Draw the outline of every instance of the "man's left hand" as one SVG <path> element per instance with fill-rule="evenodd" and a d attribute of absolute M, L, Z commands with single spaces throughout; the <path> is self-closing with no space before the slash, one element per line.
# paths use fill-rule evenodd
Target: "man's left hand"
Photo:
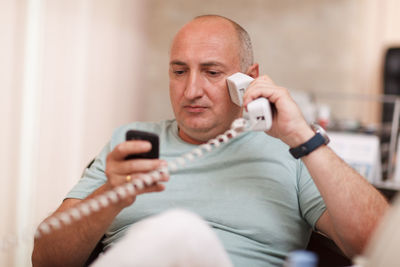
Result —
<path fill-rule="evenodd" d="M 305 120 L 299 108 L 290 95 L 288 89 L 276 85 L 268 76 L 264 75 L 257 78 L 252 82 L 246 91 L 243 99 L 244 107 L 247 108 L 247 104 L 256 99 L 262 97 L 266 97 L 276 109 L 273 115 L 273 120 L 271 129 L 265 133 L 280 139 L 291 147 L 295 147 L 303 143 L 312 137 L 314 133 Z"/>

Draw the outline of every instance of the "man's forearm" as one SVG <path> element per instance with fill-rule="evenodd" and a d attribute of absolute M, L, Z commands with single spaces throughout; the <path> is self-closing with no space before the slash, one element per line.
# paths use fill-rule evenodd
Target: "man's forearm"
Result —
<path fill-rule="evenodd" d="M 69 225 L 63 226 L 60 230 L 56 230 L 50 234 L 42 236 L 34 241 L 34 250 L 32 256 L 32 260 L 33 266 L 82 266 L 115 217 L 125 207 L 120 203 L 112 204 L 98 212 L 93 213 L 86 217 L 84 217 L 80 220 Z M 98 195 L 106 191 L 105 184 L 84 200 L 70 199 L 65 200 L 64 202 L 55 213 L 64 211 L 80 203 Z"/>
<path fill-rule="evenodd" d="M 323 146 L 306 156 L 302 158 L 323 198 L 326 204 L 328 213 L 333 227 L 342 244 L 349 249 L 348 254 L 360 253 L 366 244 L 371 234 L 388 206 L 387 202 L 383 196 L 359 174 L 344 162 L 327 146 Z"/>

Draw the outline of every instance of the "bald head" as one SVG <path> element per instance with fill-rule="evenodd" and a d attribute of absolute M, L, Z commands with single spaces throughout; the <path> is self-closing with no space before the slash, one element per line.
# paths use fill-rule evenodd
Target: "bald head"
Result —
<path fill-rule="evenodd" d="M 225 17 L 217 15 L 204 15 L 196 17 L 195 18 L 194 20 L 199 19 L 210 19 L 223 20 L 231 24 L 235 31 L 239 44 L 239 51 L 240 61 L 242 72 L 244 72 L 252 65 L 254 60 L 253 55 L 253 51 L 250 37 L 246 30 L 237 23 L 234 21 Z"/>
<path fill-rule="evenodd" d="M 189 31 L 199 30 L 203 30 L 206 34 L 206 35 L 211 37 L 213 34 L 217 35 L 221 35 L 221 30 L 219 33 L 218 30 L 223 29 L 223 34 L 229 35 L 228 39 L 231 43 L 232 47 L 235 47 L 235 51 L 230 51 L 231 53 L 236 52 L 238 56 L 241 71 L 246 72 L 249 67 L 254 64 L 253 53 L 251 41 L 248 33 L 240 25 L 233 21 L 225 17 L 217 15 L 202 15 L 195 18 L 184 26 L 181 29 L 174 38 L 174 42 L 180 34 L 181 36 L 183 32 Z"/>

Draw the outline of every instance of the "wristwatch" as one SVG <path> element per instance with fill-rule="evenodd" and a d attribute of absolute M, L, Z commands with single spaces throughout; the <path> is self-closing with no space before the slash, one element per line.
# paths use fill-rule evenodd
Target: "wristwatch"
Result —
<path fill-rule="evenodd" d="M 311 126 L 311 127 L 316 134 L 310 139 L 306 142 L 294 148 L 289 149 L 289 151 L 293 157 L 297 159 L 306 155 L 307 155 L 319 147 L 323 145 L 325 145 L 329 143 L 329 138 L 324 129 L 319 125 L 315 123 L 314 122 Z"/>

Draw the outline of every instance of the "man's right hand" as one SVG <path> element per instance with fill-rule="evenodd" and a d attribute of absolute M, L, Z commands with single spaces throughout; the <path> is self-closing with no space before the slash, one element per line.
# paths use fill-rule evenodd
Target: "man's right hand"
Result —
<path fill-rule="evenodd" d="M 130 205 L 134 202 L 135 198 L 129 196 L 114 205 L 110 205 L 102 209 L 102 212 L 93 212 L 88 216 L 84 216 L 78 223 L 74 223 L 64 226 L 63 231 L 54 231 L 50 234 L 35 240 L 34 250 L 32 256 L 32 261 L 34 266 L 83 266 L 85 262 L 94 248 L 114 219 L 122 209 Z M 114 150 L 108 154 L 106 161 L 106 170 L 107 182 L 96 190 L 84 200 L 71 198 L 64 200 L 55 213 L 63 212 L 89 199 L 93 198 L 127 182 L 126 178 L 129 174 L 132 179 L 139 179 L 139 174 L 148 172 L 162 167 L 167 162 L 157 159 L 139 159 L 125 160 L 125 157 L 130 154 L 148 152 L 151 148 L 151 144 L 146 141 L 140 141 L 136 140 L 122 143 L 116 146 Z M 137 192 L 139 194 L 150 192 L 158 192 L 164 190 L 164 184 L 157 183 Z M 169 177 L 165 174 L 161 176 L 161 181 L 167 181 Z"/>
<path fill-rule="evenodd" d="M 165 161 L 157 159 L 137 159 L 125 160 L 126 156 L 133 154 L 143 153 L 151 150 L 151 143 L 147 141 L 137 140 L 122 142 L 116 146 L 113 151 L 108 154 L 106 161 L 106 166 L 105 173 L 108 180 L 105 186 L 109 189 L 112 189 L 127 182 L 127 176 L 131 176 L 131 179 L 139 179 L 140 174 L 146 173 L 163 167 L 167 165 Z M 147 186 L 143 189 L 138 191 L 138 194 L 163 191 L 165 188 L 164 184 L 160 183 L 156 183 L 150 186 Z M 131 205 L 134 201 L 136 197 L 128 197 L 121 202 L 125 206 Z M 169 177 L 167 174 L 162 174 L 161 179 L 162 182 L 168 181 Z"/>

